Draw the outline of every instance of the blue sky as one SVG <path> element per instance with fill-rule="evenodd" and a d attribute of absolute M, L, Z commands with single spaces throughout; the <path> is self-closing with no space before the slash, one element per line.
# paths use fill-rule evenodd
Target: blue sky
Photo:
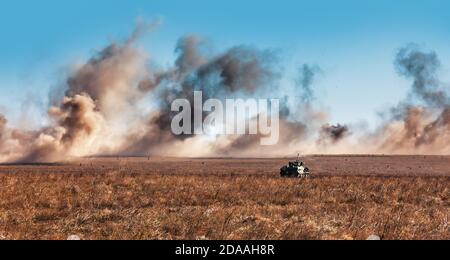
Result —
<path fill-rule="evenodd" d="M 435 50 L 443 63 L 442 79 L 449 79 L 450 57 L 450 1 L 442 0 L 364 0 L 317 0 L 313 1 L 291 0 L 275 0 L 245 1 L 229 0 L 225 1 L 211 0 L 90 0 L 65 1 L 49 0 L 32 1 L 16 0 L 1 2 L 0 12 L 0 111 L 17 118 L 23 110 L 22 102 L 32 96 L 35 105 L 24 110 L 30 112 L 44 106 L 49 89 L 57 83 L 65 66 L 88 57 L 113 39 L 121 39 L 130 32 L 138 18 L 150 20 L 160 17 L 164 20 L 163 25 L 154 33 L 144 38 L 141 43 L 148 51 L 154 60 L 164 66 L 174 61 L 173 52 L 177 39 L 186 34 L 194 33 L 209 38 L 215 49 L 220 50 L 238 44 L 247 44 L 262 48 L 271 48 L 279 51 L 286 71 L 286 82 L 294 78 L 295 69 L 303 63 L 318 64 L 324 70 L 316 86 L 321 105 L 327 108 L 334 122 L 352 123 L 365 120 L 372 124 L 376 122 L 376 112 L 396 103 L 406 95 L 410 82 L 398 76 L 394 70 L 393 61 L 397 49 L 411 42 L 419 43 L 427 50 Z"/>

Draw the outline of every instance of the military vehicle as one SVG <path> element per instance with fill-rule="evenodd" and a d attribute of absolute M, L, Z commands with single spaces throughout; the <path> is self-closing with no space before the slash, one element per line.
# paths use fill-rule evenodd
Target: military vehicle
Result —
<path fill-rule="evenodd" d="M 290 163 L 282 168 L 281 167 L 280 173 L 281 177 L 288 178 L 306 178 L 310 176 L 310 169 L 305 166 L 304 162 L 300 161 L 300 156 L 298 156 L 297 160 L 294 162 L 288 162 Z"/>

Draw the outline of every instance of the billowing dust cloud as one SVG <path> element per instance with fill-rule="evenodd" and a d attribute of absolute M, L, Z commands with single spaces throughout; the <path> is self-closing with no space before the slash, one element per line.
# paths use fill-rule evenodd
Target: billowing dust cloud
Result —
<path fill-rule="evenodd" d="M 447 154 L 450 150 L 450 104 L 448 94 L 448 85 L 440 81 L 438 75 L 441 64 L 436 53 L 432 52 L 424 52 L 414 45 L 409 45 L 398 52 L 395 63 L 397 70 L 399 74 L 413 81 L 411 96 L 396 107 L 391 109 L 391 120 L 384 125 L 377 134 L 377 138 L 385 141 L 381 145 L 380 149 L 387 152 L 408 153 Z"/>
<path fill-rule="evenodd" d="M 298 79 L 289 86 L 280 86 L 279 81 L 283 76 L 277 53 L 270 50 L 262 50 L 243 45 L 233 47 L 221 53 L 211 53 L 207 40 L 197 36 L 188 36 L 181 38 L 175 48 L 177 58 L 170 68 L 160 68 L 150 65 L 156 63 L 137 43 L 143 33 L 154 28 L 155 24 L 139 26 L 128 38 L 120 42 L 113 42 L 98 52 L 84 64 L 75 65 L 60 88 L 50 95 L 52 99 L 48 110 L 49 126 L 34 130 L 23 130 L 10 127 L 5 116 L 0 115 L 0 162 L 50 162 L 86 156 L 184 156 L 188 157 L 217 156 L 255 157 L 260 156 L 285 156 L 300 153 L 449 153 L 450 129 L 450 106 L 445 84 L 440 81 L 437 74 L 441 65 L 436 53 L 423 52 L 416 46 L 407 46 L 399 51 L 395 63 L 398 74 L 412 80 L 411 96 L 389 112 L 389 117 L 376 132 L 359 133 L 358 137 L 353 138 L 354 133 L 360 130 L 341 124 L 330 124 L 326 111 L 315 105 L 315 100 L 320 99 L 315 93 L 314 82 L 323 73 L 319 66 L 304 64 L 298 70 Z M 171 102 L 182 97 L 192 102 L 194 91 L 202 91 L 204 100 L 211 98 L 222 100 L 229 98 L 277 98 L 281 100 L 280 126 L 280 139 L 278 145 L 267 147 L 261 146 L 259 142 L 261 135 L 198 136 L 193 135 L 176 136 L 172 134 L 170 125 L 174 114 L 171 110 Z M 259 120 L 257 115 L 249 120 Z M 192 106 L 192 113 L 199 109 Z M 58 97 L 57 93 L 65 93 Z"/>

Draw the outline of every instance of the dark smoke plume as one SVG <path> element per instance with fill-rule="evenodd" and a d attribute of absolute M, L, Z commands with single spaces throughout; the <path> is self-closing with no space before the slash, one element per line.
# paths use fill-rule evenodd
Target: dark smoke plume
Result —
<path fill-rule="evenodd" d="M 329 140 L 333 143 L 337 143 L 350 134 L 348 126 L 342 125 L 341 124 L 333 125 L 327 124 L 322 126 L 320 133 L 320 140 Z"/>
<path fill-rule="evenodd" d="M 441 85 L 437 77 L 437 73 L 441 65 L 441 64 L 435 52 L 426 53 L 421 51 L 415 45 L 410 45 L 410 46 L 403 48 L 398 52 L 395 63 L 398 72 L 405 77 L 413 79 L 413 93 L 429 105 L 442 107 L 448 104 L 448 99 L 446 93 L 440 89 Z"/>
<path fill-rule="evenodd" d="M 307 103 L 309 103 L 313 101 L 315 97 L 314 95 L 314 91 L 312 88 L 312 86 L 317 75 L 317 74 L 321 72 L 321 71 L 320 67 L 316 66 L 312 66 L 307 64 L 304 64 L 299 70 L 300 77 L 297 81 L 297 86 L 300 88 L 301 92 L 301 101 Z"/>
<path fill-rule="evenodd" d="M 0 116 L 0 142 L 3 138 L 4 132 L 6 130 L 7 120 L 1 113 Z"/>

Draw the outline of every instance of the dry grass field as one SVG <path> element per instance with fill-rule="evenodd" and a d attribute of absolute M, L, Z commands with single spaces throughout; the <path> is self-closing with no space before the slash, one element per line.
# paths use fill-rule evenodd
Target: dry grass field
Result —
<path fill-rule="evenodd" d="M 0 239 L 65 239 L 70 235 L 77 235 L 84 239 L 365 239 L 373 233 L 385 239 L 450 239 L 450 157 L 432 156 L 315 156 L 304 159 L 313 172 L 313 177 L 308 179 L 279 179 L 279 169 L 289 159 L 181 159 L 159 158 L 94 158 L 58 164 L 24 165 L 0 165 Z"/>

